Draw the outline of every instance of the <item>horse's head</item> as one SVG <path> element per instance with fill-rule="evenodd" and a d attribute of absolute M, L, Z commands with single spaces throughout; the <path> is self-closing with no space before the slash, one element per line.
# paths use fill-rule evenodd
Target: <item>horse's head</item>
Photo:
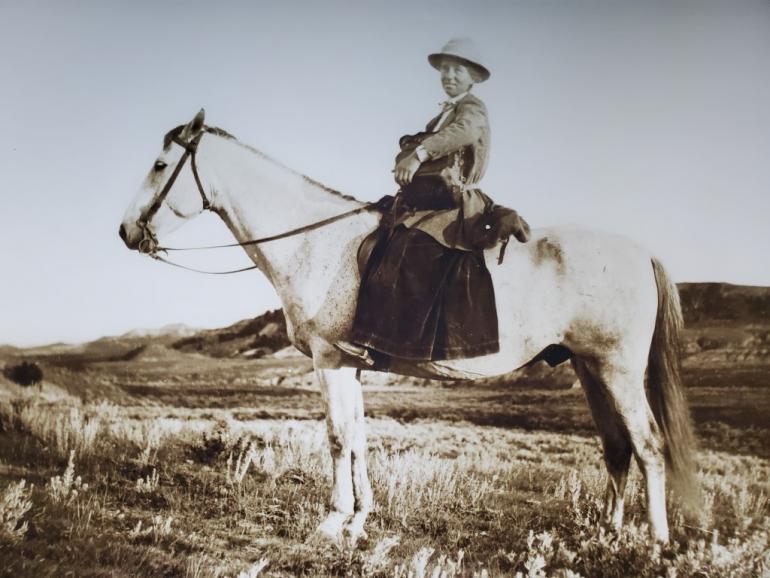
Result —
<path fill-rule="evenodd" d="M 209 207 L 209 201 L 197 174 L 195 157 L 199 141 L 205 132 L 203 108 L 191 121 L 168 132 L 164 139 L 163 148 L 149 172 L 136 197 L 127 209 L 119 230 L 120 236 L 128 247 L 144 253 L 154 253 L 158 245 L 157 236 L 171 232 Z"/>

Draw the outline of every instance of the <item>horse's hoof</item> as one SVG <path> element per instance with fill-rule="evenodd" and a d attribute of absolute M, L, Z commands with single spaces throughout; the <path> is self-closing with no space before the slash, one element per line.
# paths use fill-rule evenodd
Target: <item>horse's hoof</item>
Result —
<path fill-rule="evenodd" d="M 340 545 L 343 543 L 344 534 L 343 529 L 350 515 L 338 512 L 331 512 L 317 528 L 314 535 L 314 541 L 329 542 Z"/>
<path fill-rule="evenodd" d="M 368 540 L 368 536 L 364 528 L 364 526 L 367 514 L 357 513 L 353 517 L 344 527 L 344 536 L 346 544 L 353 548 L 360 542 Z"/>

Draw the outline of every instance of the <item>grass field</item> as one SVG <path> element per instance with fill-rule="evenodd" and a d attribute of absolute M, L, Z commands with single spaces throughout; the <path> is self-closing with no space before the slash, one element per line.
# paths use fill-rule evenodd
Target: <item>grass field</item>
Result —
<path fill-rule="evenodd" d="M 618 536 L 598 524 L 605 477 L 598 441 L 581 390 L 570 388 L 448 385 L 370 385 L 365 388 L 369 434 L 369 466 L 377 506 L 368 523 L 368 539 L 351 549 L 321 542 L 312 533 L 326 511 L 331 472 L 319 393 L 302 359 L 214 362 L 189 360 L 97 363 L 46 368 L 47 382 L 40 391 L 4 384 L 0 403 L 0 576 L 149 576 L 217 577 L 353 575 L 380 576 L 760 576 L 769 574 L 768 535 L 770 531 L 770 387 L 766 365 L 687 367 L 688 392 L 702 448 L 697 457 L 704 504 L 696 517 L 686 517 L 671 499 L 672 543 L 654 552 L 647 539 L 643 495 L 636 467 L 628 490 L 627 529 Z"/>

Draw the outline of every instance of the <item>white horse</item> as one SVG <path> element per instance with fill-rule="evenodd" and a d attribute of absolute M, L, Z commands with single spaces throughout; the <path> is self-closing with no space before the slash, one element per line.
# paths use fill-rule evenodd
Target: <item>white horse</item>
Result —
<path fill-rule="evenodd" d="M 647 508 L 652 535 L 660 542 L 668 541 L 665 483 L 667 467 L 685 497 L 696 489 L 692 463 L 693 437 L 679 377 L 678 336 L 682 321 L 677 289 L 655 257 L 625 239 L 593 231 L 537 229 L 528 244 L 510 244 L 504 262 L 498 266 L 496 249 L 485 252 L 495 291 L 500 330 L 500 353 L 438 363 L 395 361 L 390 371 L 417 376 L 480 378 L 502 374 L 523 366 L 550 345 L 568 354 L 581 382 L 602 440 L 608 476 L 605 521 L 619 530 L 623 521 L 624 493 L 631 458 L 634 454 L 646 481 Z M 290 341 L 312 359 L 323 396 L 334 475 L 330 511 L 317 530 L 335 540 L 356 540 L 364 534 L 364 522 L 374 503 L 366 467 L 366 438 L 362 391 L 355 372 L 360 362 L 333 345 L 349 337 L 360 279 L 356 256 L 360 241 L 377 225 L 378 216 L 356 201 L 281 165 L 219 129 L 204 126 L 203 110 L 189 123 L 167 133 L 161 153 L 123 219 L 119 234 L 129 248 L 155 254 L 158 236 L 170 232 L 208 208 L 220 216 L 239 242 L 298 229 L 302 232 L 261 244 L 244 245 L 247 254 L 273 285 L 283 304 Z M 303 226 L 358 209 L 345 217 L 307 230 Z"/>

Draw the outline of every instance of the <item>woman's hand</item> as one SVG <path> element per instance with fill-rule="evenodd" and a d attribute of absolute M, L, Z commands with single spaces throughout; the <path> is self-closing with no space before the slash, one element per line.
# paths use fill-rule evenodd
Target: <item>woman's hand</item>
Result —
<path fill-rule="evenodd" d="M 401 186 L 408 185 L 412 180 L 421 163 L 414 152 L 413 152 L 397 163 L 394 171 L 396 182 Z"/>

